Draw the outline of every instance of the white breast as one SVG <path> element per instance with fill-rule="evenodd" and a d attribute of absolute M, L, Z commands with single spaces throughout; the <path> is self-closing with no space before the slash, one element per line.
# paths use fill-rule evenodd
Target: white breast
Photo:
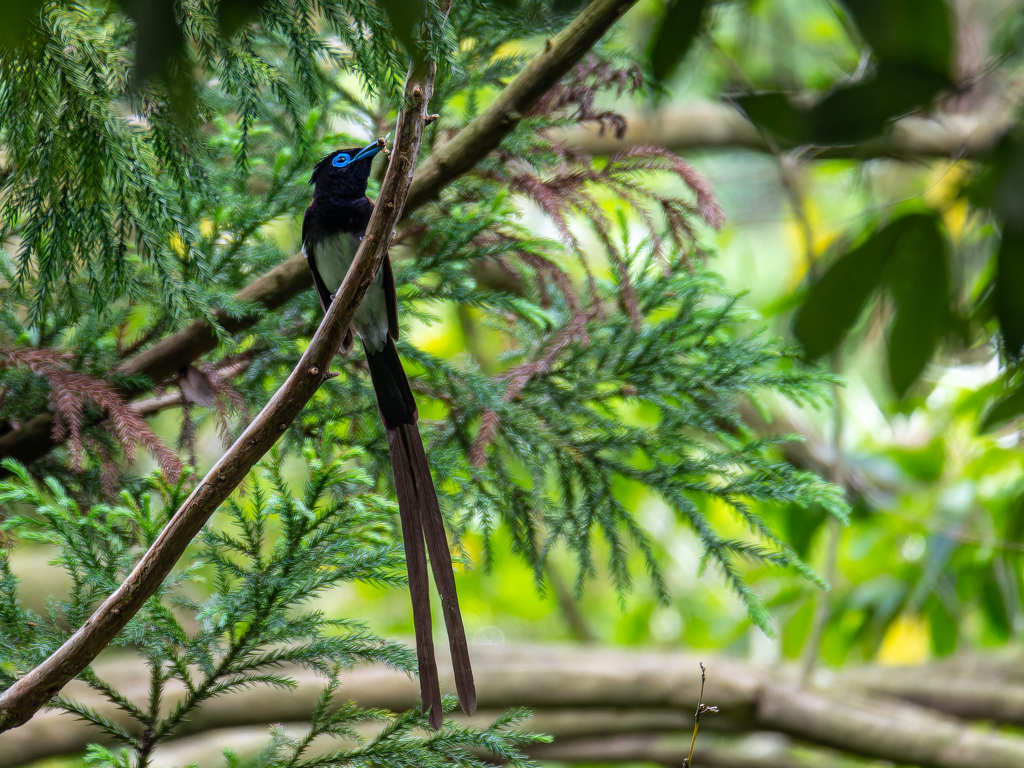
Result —
<path fill-rule="evenodd" d="M 377 276 L 364 297 L 354 316 L 353 324 L 357 333 L 371 352 L 381 351 L 387 342 L 388 326 L 386 299 L 382 283 L 382 270 L 379 270 Z M 351 264 L 359 245 L 359 238 L 349 233 L 338 233 L 317 244 L 314 254 L 317 269 L 328 290 L 332 295 L 337 292 Z"/>

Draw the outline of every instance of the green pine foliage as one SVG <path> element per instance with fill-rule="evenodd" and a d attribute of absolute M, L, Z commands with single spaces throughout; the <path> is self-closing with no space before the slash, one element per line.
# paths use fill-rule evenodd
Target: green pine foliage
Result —
<path fill-rule="evenodd" d="M 91 747 L 89 761 L 118 768 L 146 767 L 155 749 L 191 717 L 202 717 L 202 704 L 224 694 L 258 687 L 295 688 L 289 669 L 300 667 L 316 672 L 325 686 L 311 717 L 310 731 L 298 740 L 276 729 L 255 764 L 275 768 L 304 768 L 374 764 L 437 766 L 457 764 L 481 768 L 486 764 L 470 750 L 483 750 L 518 768 L 528 766 L 520 748 L 543 739 L 516 730 L 525 713 L 512 710 L 484 730 L 454 725 L 423 737 L 426 720 L 417 710 L 400 714 L 360 708 L 344 701 L 338 673 L 361 662 L 379 663 L 410 674 L 416 670 L 415 656 L 406 648 L 375 635 L 355 619 L 330 618 L 308 604 L 325 590 L 352 581 L 399 587 L 404 585 L 403 555 L 390 534 L 394 504 L 372 491 L 371 478 L 353 462 L 359 457 L 351 450 L 337 451 L 330 461 L 318 457 L 333 453 L 329 444 L 305 451 L 310 474 L 299 497 L 283 482 L 277 453 L 248 482 L 248 494 L 234 498 L 225 506 L 223 526 L 206 529 L 189 550 L 189 564 L 171 575 L 116 640 L 141 656 L 149 670 L 149 700 L 142 705 L 88 669 L 78 677 L 111 706 L 101 711 L 61 694 L 51 705 L 97 727 L 97 735 L 121 748 Z M 187 492 L 187 482 L 169 483 L 160 471 L 148 476 L 136 491 L 123 491 L 117 500 L 83 509 L 57 481 L 36 482 L 22 465 L 7 460 L 8 479 L 0 483 L 0 504 L 25 511 L 8 516 L 1 526 L 23 540 L 46 544 L 57 552 L 55 561 L 72 579 L 67 599 L 51 600 L 45 616 L 22 609 L 6 550 L 0 563 L 0 683 L 5 687 L 56 649 L 89 614 L 97 602 L 125 578 L 142 552 L 154 541 Z M 337 749 L 308 751 L 315 740 L 339 739 Z M 194 596 L 200 583 L 210 595 L 203 600 Z M 184 692 L 177 696 L 169 689 L 174 684 Z"/>
<path fill-rule="evenodd" d="M 219 3 L 209 0 L 182 0 L 174 5 L 183 45 L 167 62 L 157 62 L 166 75 L 140 82 L 131 65 L 147 53 L 136 49 L 133 19 L 106 3 L 52 1 L 43 3 L 34 24 L 20 43 L 0 47 L 0 139 L 5 153 L 0 161 L 0 241 L 15 236 L 13 279 L 27 293 L 34 319 L 45 326 L 79 319 L 84 311 L 123 298 L 137 302 L 158 293 L 173 327 L 223 306 L 215 288 L 222 283 L 211 245 L 194 226 L 212 203 L 220 210 L 232 207 L 216 177 L 224 159 L 201 130 L 217 118 L 230 113 L 239 138 L 232 148 L 234 160 L 244 171 L 253 154 L 250 138 L 273 127 L 277 146 L 289 147 L 305 170 L 322 150 L 309 126 L 310 110 L 324 107 L 338 91 L 357 92 L 393 103 L 401 92 L 408 60 L 394 39 L 388 13 L 369 1 L 262 3 L 256 20 L 227 35 L 220 24 Z M 457 71 L 455 23 L 506 37 L 536 31 L 550 15 L 525 9 L 498 13 L 472 1 L 460 4 L 451 22 L 431 3 L 426 4 L 427 52 Z M 350 74 L 343 86 L 339 71 Z"/>
<path fill-rule="evenodd" d="M 46 413 L 61 447 L 26 467 L 8 462 L 2 494 L 11 538 L 52 544 L 75 584 L 71 596 L 39 618 L 20 609 L 10 569 L 0 572 L 0 685 L 6 686 L 52 651 L 121 580 L 190 488 L 198 430 L 212 420 L 229 443 L 291 372 L 323 316 L 313 291 L 301 292 L 237 335 L 219 327 L 216 350 L 161 382 L 120 375 L 117 368 L 195 319 L 249 317 L 255 309 L 236 294 L 296 251 L 312 162 L 333 148 L 356 145 L 394 129 L 396 93 L 413 50 L 392 35 L 387 4 L 264 2 L 257 18 L 226 34 L 213 2 L 181 0 L 176 4 L 184 45 L 164 75 L 133 81 L 134 23 L 107 4 L 47 2 L 25 41 L 0 49 L 0 440 Z M 779 442 L 756 437 L 741 421 L 738 404 L 770 395 L 802 403 L 822 402 L 829 377 L 799 366 L 794 353 L 763 333 L 722 285 L 700 245 L 701 231 L 721 225 L 722 213 L 708 184 L 683 160 L 651 147 L 598 162 L 562 146 L 556 130 L 589 121 L 621 131 L 624 118 L 601 106 L 609 96 L 642 89 L 645 74 L 621 52 L 596 51 L 587 56 L 483 162 L 402 223 L 392 251 L 403 321 L 433 322 L 439 309 L 455 308 L 466 342 L 460 354 L 443 358 L 400 340 L 424 418 L 421 424 L 446 518 L 456 543 L 470 530 L 482 533 L 485 566 L 502 527 L 542 585 L 544 559 L 560 547 L 577 559 L 577 594 L 604 566 L 622 594 L 631 588 L 630 553 L 639 552 L 659 594 L 665 587 L 641 520 L 622 500 L 623 489 L 640 486 L 659 497 L 697 532 L 706 559 L 746 601 L 753 621 L 766 627 L 766 611 L 744 580 L 744 560 L 793 567 L 814 578 L 761 517 L 767 504 L 845 512 L 837 490 L 781 460 Z M 233 525 L 207 530 L 192 548 L 192 565 L 173 575 L 116 641 L 139 652 L 150 667 L 157 704 L 168 681 L 182 683 L 189 694 L 168 717 L 132 703 L 87 671 L 82 678 L 121 710 L 117 721 L 59 698 L 54 703 L 94 723 L 130 750 L 93 753 L 106 764 L 144 763 L 148 750 L 211 696 L 244 686 L 290 684 L 280 664 L 305 664 L 326 678 L 325 702 L 313 713 L 311 739 L 385 716 L 345 708 L 334 680 L 338 669 L 365 658 L 410 670 L 409 653 L 352 622 L 302 608 L 311 595 L 346 580 L 400 583 L 402 556 L 394 537 L 387 448 L 361 353 L 335 361 L 336 372 L 283 437 L 282 456 L 314 442 L 325 447 L 300 497 L 283 486 L 277 457 L 224 512 Z M 456 4 L 446 20 L 430 5 L 425 49 L 441 61 L 433 109 L 443 116 L 426 130 L 424 156 L 471 121 L 526 61 L 508 45 L 548 30 L 554 15 L 542 5 L 513 9 L 472 2 Z M 477 764 L 465 749 L 478 746 L 507 761 L 521 763 L 515 713 L 484 732 L 449 727 L 436 737 L 420 739 L 418 714 L 386 718 L 380 736 L 320 763 Z M 277 731 L 259 765 L 307 765 L 304 745 Z M 176 451 L 135 408 L 141 395 L 150 397 L 148 414 L 173 407 L 181 417 Z M 142 479 L 132 469 L 138 445 L 156 458 L 164 472 Z M 200 577 L 216 587 L 208 600 L 190 600 L 185 585 Z M 201 629 L 186 632 L 180 613 L 194 617 Z M 609 553 L 605 564 L 594 554 L 600 539 Z"/>
<path fill-rule="evenodd" d="M 777 441 L 754 439 L 736 414 L 738 400 L 771 392 L 802 403 L 820 401 L 826 378 L 795 365 L 794 354 L 772 339 L 739 331 L 747 319 L 703 262 L 699 228 L 722 221 L 715 196 L 691 166 L 661 150 L 634 151 L 603 164 L 566 152 L 553 131 L 586 120 L 619 131 L 623 118 L 599 107 L 603 95 L 642 88 L 642 72 L 626 58 L 591 53 L 474 172 L 458 180 L 402 228 L 393 251 L 403 317 L 431 321 L 433 306 L 457 305 L 469 340 L 465 356 L 447 361 L 402 343 L 402 353 L 418 370 L 416 390 L 438 416 L 423 425 L 455 535 L 474 525 L 485 534 L 485 557 L 496 526 L 508 526 L 515 548 L 542 581 L 542 562 L 553 546 L 567 546 L 578 561 L 577 591 L 596 571 L 592 537 L 602 536 L 610 547 L 609 571 L 621 591 L 630 589 L 626 552 L 638 547 L 659 590 L 661 577 L 638 519 L 616 499 L 617 484 L 639 482 L 694 525 L 706 552 L 764 625 L 764 611 L 741 577 L 743 558 L 803 567 L 758 515 L 760 503 L 788 502 L 843 513 L 835 490 L 778 459 Z M 189 4 L 185 32 L 201 67 L 218 76 L 194 83 L 202 128 L 185 129 L 159 84 L 133 91 L 124 54 L 131 24 L 119 14 L 89 6 L 48 5 L 33 41 L 4 53 L 10 81 L 39 100 L 2 102 L 24 132 L 1 134 L 16 171 L 4 180 L 8 202 L 41 192 L 51 183 L 81 191 L 96 210 L 117 205 L 140 240 L 125 244 L 110 280 L 103 237 L 76 229 L 82 248 L 37 232 L 66 223 L 44 202 L 7 204 L 10 243 L 0 287 L 0 420 L 20 424 L 49 408 L 71 435 L 67 449 L 37 466 L 85 494 L 133 482 L 125 460 L 141 444 L 175 477 L 177 457 L 161 454 L 145 424 L 130 420 L 128 407 L 83 384 L 70 396 L 64 380 L 110 382 L 126 395 L 178 384 L 186 394 L 178 447 L 194 461 L 195 434 L 205 420 L 215 418 L 226 443 L 288 374 L 321 319 L 316 297 L 306 291 L 238 337 L 222 332 L 218 349 L 198 367 L 163 382 L 126 381 L 108 372 L 186 322 L 215 308 L 229 318 L 251 311 L 234 293 L 289 256 L 295 241 L 282 232 L 282 222 L 296 222 L 309 198 L 308 173 L 312 159 L 356 139 L 333 130 L 341 121 L 384 133 L 395 117 L 385 97 L 397 49 L 374 38 L 376 8 L 326 6 L 313 22 L 271 2 L 261 9 L 262 19 L 225 40 L 210 7 Z M 448 46 L 435 101 L 444 117 L 428 129 L 424 152 L 467 123 L 524 61 L 498 51 L 530 30 L 504 10 L 458 6 L 436 37 Z M 386 449 L 359 354 L 345 361 L 286 437 L 286 447 L 325 434 L 363 449 L 375 483 L 388 484 Z M 150 167 L 159 209 L 181 223 L 154 236 L 161 246 L 138 250 L 148 226 L 111 184 L 121 161 L 136 171 L 130 190 L 140 189 Z M 79 36 L 66 44 L 91 60 L 62 57 L 59 67 L 83 67 L 54 78 L 66 108 L 81 101 L 81 112 L 50 115 L 42 106 L 54 95 L 41 74 L 58 64 L 39 47 L 56 33 Z M 37 140 L 59 116 L 85 133 L 64 139 L 62 166 L 40 164 L 50 151 Z M 702 510 L 710 500 L 722 501 L 753 534 L 751 541 L 717 531 Z M 525 197 L 548 216 L 558 237 L 540 236 L 522 221 Z M 363 37 L 329 48 L 346 12 L 362 22 Z M 191 397 L 185 385 L 194 372 L 211 391 L 206 399 Z M 501 341 L 498 356 L 472 346 L 480 333 Z M 123 108 L 149 103 L 146 121 Z M 98 152 L 95 165 L 74 158 L 79 152 Z M 103 90 L 83 77 L 86 69 L 105 84 Z M 175 299 L 179 286 L 197 302 Z"/>
<path fill-rule="evenodd" d="M 515 332 L 515 344 L 496 361 L 501 373 L 489 377 L 477 366 L 458 365 L 401 343 L 402 355 L 421 369 L 418 397 L 433 399 L 432 413 L 443 412 L 427 436 L 429 455 L 457 536 L 471 527 L 484 532 L 484 558 L 488 556 L 491 532 L 505 525 L 517 553 L 530 563 L 540 586 L 544 559 L 553 547 L 566 547 L 578 560 L 577 593 L 597 570 L 592 554 L 595 535 L 609 546 L 608 570 L 621 592 L 631 587 L 627 556 L 632 546 L 642 552 L 657 590 L 662 590 L 660 571 L 640 522 L 618 499 L 619 485 L 641 484 L 663 500 L 698 532 L 708 563 L 715 563 L 748 604 L 753 620 L 766 627 L 767 613 L 742 579 L 738 561 L 746 559 L 796 566 L 810 576 L 790 548 L 771 531 L 756 511 L 759 503 L 791 503 L 804 508 L 817 505 L 841 517 L 846 509 L 838 490 L 780 460 L 774 450 L 786 439 L 756 438 L 745 429 L 736 409 L 739 400 L 769 391 L 802 403 L 820 401 L 822 376 L 793 365 L 794 357 L 777 340 L 736 330 L 745 315 L 711 270 L 671 264 L 668 275 L 647 240 L 630 253 L 631 284 L 643 322 L 638 325 L 619 302 L 624 286 L 615 277 L 595 282 L 602 312 L 584 313 L 540 281 L 548 297 L 527 288 L 539 275 L 520 262 L 522 296 L 482 287 L 471 277 L 475 259 L 514 259 L 523 253 L 550 255 L 559 245 L 534 238 L 513 223 L 510 200 L 502 197 L 455 204 L 425 232 L 417 257 L 400 263 L 397 274 L 402 299 L 454 303 L 479 313 L 491 332 Z M 340 376 L 326 384 L 306 416 L 310 428 L 326 427 L 374 457 L 373 472 L 386 479 L 388 463 L 384 433 L 373 413 L 374 396 L 368 380 L 361 374 Z M 758 538 L 757 544 L 720 533 L 702 510 L 716 502 L 724 503 Z"/>

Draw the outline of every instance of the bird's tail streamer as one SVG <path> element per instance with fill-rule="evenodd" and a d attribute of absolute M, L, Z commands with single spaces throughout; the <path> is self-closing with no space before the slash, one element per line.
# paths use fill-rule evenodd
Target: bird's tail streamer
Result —
<path fill-rule="evenodd" d="M 435 729 L 440 727 L 443 717 L 433 642 L 426 555 L 429 551 L 431 570 L 439 593 L 448 635 L 458 697 L 463 711 L 470 715 L 476 710 L 476 694 L 467 641 L 457 595 L 451 556 L 437 497 L 417 423 L 418 417 L 414 399 L 393 341 L 389 338 L 383 350 L 367 355 L 372 380 L 387 434 L 401 518 L 415 629 L 423 710 L 430 711 L 430 723 Z"/>

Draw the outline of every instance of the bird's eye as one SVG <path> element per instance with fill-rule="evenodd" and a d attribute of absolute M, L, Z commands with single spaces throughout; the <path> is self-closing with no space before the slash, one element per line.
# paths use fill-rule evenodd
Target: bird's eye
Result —
<path fill-rule="evenodd" d="M 336 167 L 340 168 L 345 167 L 349 163 L 351 159 L 349 155 L 344 153 L 342 153 L 334 157 L 332 164 Z"/>

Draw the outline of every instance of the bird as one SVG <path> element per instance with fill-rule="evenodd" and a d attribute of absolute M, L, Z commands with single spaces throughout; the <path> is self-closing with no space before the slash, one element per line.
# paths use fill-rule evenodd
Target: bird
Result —
<path fill-rule="evenodd" d="M 421 695 L 421 707 L 433 729 L 440 729 L 443 719 L 441 696 L 433 644 L 427 557 L 440 596 L 449 642 L 460 707 L 470 716 L 476 709 L 476 692 L 466 636 L 459 605 L 449 546 L 418 423 L 417 406 L 395 344 L 399 337 L 396 286 L 389 255 L 385 255 L 377 274 L 357 308 L 342 349 L 351 350 L 353 329 L 362 342 L 380 415 L 386 431 L 399 509 L 413 614 Z M 382 138 L 369 146 L 333 151 L 315 164 L 309 183 L 314 187 L 312 200 L 302 219 L 302 245 L 323 312 L 327 311 L 354 258 L 375 205 L 365 194 L 373 160 L 386 144 Z"/>

